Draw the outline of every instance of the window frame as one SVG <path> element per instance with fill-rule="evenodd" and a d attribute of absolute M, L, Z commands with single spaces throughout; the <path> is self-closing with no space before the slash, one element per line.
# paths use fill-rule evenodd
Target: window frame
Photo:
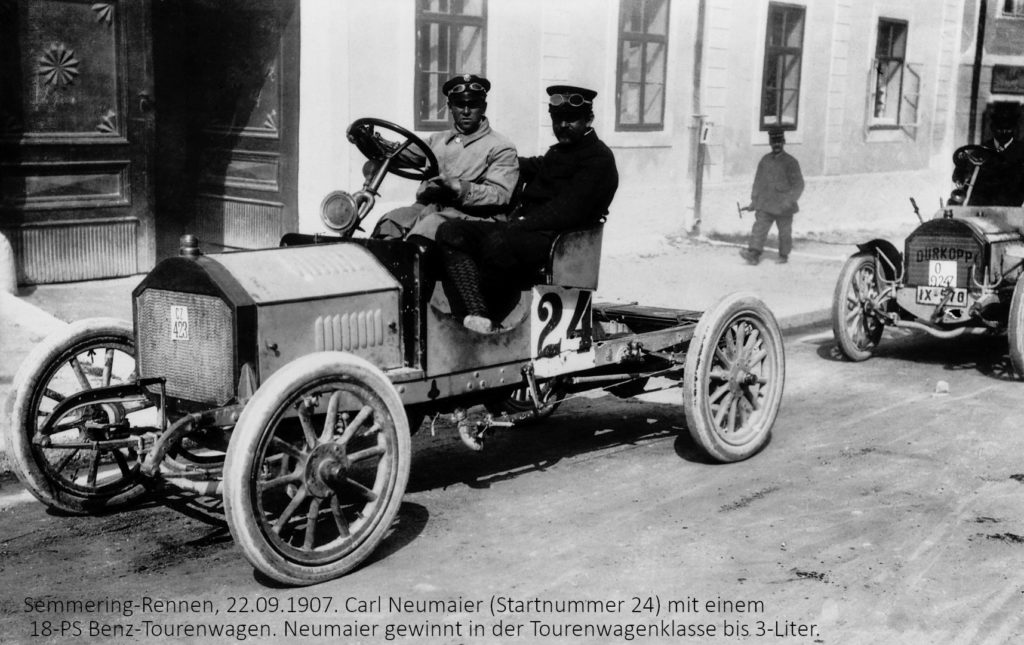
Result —
<path fill-rule="evenodd" d="M 1024 19 L 1024 0 L 1003 0 L 999 10 L 1001 17 L 1010 18 Z"/>
<path fill-rule="evenodd" d="M 627 9 L 632 3 L 640 3 L 645 12 L 650 0 L 619 0 L 619 19 L 617 29 L 618 37 L 616 67 L 615 131 L 630 132 L 641 132 L 664 131 L 666 121 L 666 103 L 668 71 L 668 63 L 671 0 L 663 0 L 665 11 L 665 34 L 655 34 L 645 32 L 627 31 L 625 28 Z M 623 53 L 627 41 L 641 45 L 639 92 L 638 123 L 623 123 L 622 99 L 624 82 Z M 656 122 L 645 122 L 644 106 L 648 80 L 647 47 L 653 43 L 661 45 L 663 58 L 662 67 L 660 110 L 660 120 Z"/>
<path fill-rule="evenodd" d="M 455 6 L 463 4 L 464 0 L 447 0 L 452 10 L 446 13 L 426 10 L 429 0 L 416 0 L 415 7 L 414 78 L 414 126 L 417 131 L 440 131 L 449 128 L 449 121 L 446 101 L 441 101 L 441 118 L 432 118 L 426 114 L 429 85 L 428 79 L 433 75 L 438 77 L 438 92 L 443 82 L 456 73 L 471 73 L 486 77 L 487 55 L 487 19 L 488 13 L 487 0 L 481 0 L 481 11 L 479 16 L 459 13 L 454 13 Z M 451 37 L 452 33 L 464 27 L 476 27 L 480 29 L 480 69 L 451 69 L 455 63 L 455 52 L 453 48 L 458 39 Z M 438 70 L 424 69 L 425 59 L 424 54 L 430 52 L 430 42 L 425 36 L 432 24 L 437 24 L 448 31 L 448 49 Z M 441 64 L 448 70 L 442 72 Z"/>
<path fill-rule="evenodd" d="M 807 19 L 807 6 L 786 3 L 770 2 L 768 6 L 764 45 L 764 54 L 758 120 L 759 128 L 762 132 L 778 128 L 788 131 L 796 131 L 799 126 L 800 100 L 804 63 L 804 54 Z M 776 105 L 776 118 L 769 122 L 766 110 L 769 89 L 768 83 L 770 63 L 777 64 L 779 58 L 787 55 L 797 55 L 799 62 L 799 70 L 796 75 L 795 88 L 796 97 L 795 102 L 793 124 L 783 122 L 782 107 L 782 96 L 785 85 L 777 89 L 780 97 Z M 771 30 L 773 13 L 777 11 L 799 12 L 801 17 L 800 47 L 771 44 Z"/>
<path fill-rule="evenodd" d="M 883 17 L 879 17 L 876 30 L 876 42 L 875 53 L 872 59 L 871 84 L 869 115 L 869 128 L 874 129 L 897 129 L 904 127 L 903 116 L 903 104 L 906 98 L 907 46 L 910 34 L 909 21 L 905 20 Z M 895 119 L 879 116 L 877 103 L 879 92 L 879 84 L 883 63 L 895 63 L 899 73 L 899 87 L 896 99 L 896 112 Z M 883 55 L 880 49 L 884 27 L 897 27 L 902 27 L 903 45 L 902 55 L 896 57 L 891 50 Z M 889 44 L 894 42 L 891 30 L 888 39 Z"/>

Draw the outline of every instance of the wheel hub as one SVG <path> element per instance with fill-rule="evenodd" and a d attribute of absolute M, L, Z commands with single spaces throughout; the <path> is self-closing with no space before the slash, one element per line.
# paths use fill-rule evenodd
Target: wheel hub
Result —
<path fill-rule="evenodd" d="M 740 394 L 742 387 L 751 385 L 757 382 L 757 377 L 749 371 L 747 365 L 743 361 L 735 363 L 730 370 L 729 377 L 729 385 L 731 392 L 735 395 Z"/>
<path fill-rule="evenodd" d="M 349 466 L 349 461 L 344 447 L 335 443 L 326 443 L 318 446 L 311 452 L 306 464 L 304 476 L 306 487 L 310 494 L 319 498 L 325 498 L 332 494 L 336 485 L 346 478 Z"/>

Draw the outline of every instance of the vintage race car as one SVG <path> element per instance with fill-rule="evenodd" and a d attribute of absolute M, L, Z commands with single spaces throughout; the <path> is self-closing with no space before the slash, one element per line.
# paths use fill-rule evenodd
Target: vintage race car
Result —
<path fill-rule="evenodd" d="M 937 211 L 932 219 L 922 222 L 906 239 L 903 254 L 890 242 L 879 238 L 857 246 L 859 251 L 849 258 L 841 271 L 834 292 L 832 311 L 833 332 L 841 353 L 852 361 L 869 359 L 887 327 L 918 329 L 943 339 L 965 335 L 1008 333 L 1010 359 L 1016 372 L 1024 376 L 1024 289 L 1019 279 L 1024 265 L 1024 208 L 976 204 L 972 194 L 975 182 L 993 158 L 992 150 L 978 146 L 965 146 L 953 153 L 957 174 L 961 179 L 948 204 Z"/>
<path fill-rule="evenodd" d="M 566 396 L 596 387 L 624 397 L 641 393 L 652 376 L 667 377 L 670 387 L 680 387 L 687 428 L 698 444 L 718 461 L 740 461 L 758 452 L 769 438 L 783 395 L 785 364 L 780 330 L 770 310 L 752 295 L 730 294 L 706 312 L 592 303 L 599 272 L 602 226 L 561 234 L 553 245 L 548 266 L 524 285 L 505 313 L 502 331 L 484 335 L 466 329 L 452 314 L 423 249 L 409 242 L 366 239 L 351 235 L 372 207 L 379 186 L 388 172 L 418 180 L 438 173 L 428 146 L 403 128 L 375 119 L 360 119 L 349 128 L 350 138 L 369 158 L 366 184 L 354 194 L 333 193 L 324 200 L 321 216 L 334 234 L 286 235 L 279 248 L 206 255 L 192 237 L 184 236 L 180 255 L 160 262 L 133 290 L 134 324 L 107 318 L 80 321 L 36 347 L 17 375 L 6 444 L 20 478 L 40 501 L 63 512 L 92 513 L 130 503 L 146 491 L 166 487 L 222 498 L 229 529 L 250 562 L 265 575 L 287 584 L 308 585 L 342 575 L 363 561 L 387 534 L 399 508 L 410 471 L 411 434 L 427 416 L 446 415 L 470 449 L 480 450 L 489 431 L 547 417 Z M 416 150 L 425 161 L 418 167 L 407 152 Z"/>

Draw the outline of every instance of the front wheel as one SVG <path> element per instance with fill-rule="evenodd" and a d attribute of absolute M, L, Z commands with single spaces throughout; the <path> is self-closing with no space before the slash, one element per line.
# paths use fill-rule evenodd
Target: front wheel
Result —
<path fill-rule="evenodd" d="M 224 505 L 230 531 L 250 562 L 264 574 L 284 584 L 307 585 L 341 576 L 363 561 L 386 535 L 398 511 L 409 475 L 411 444 L 407 417 L 397 390 L 380 370 L 365 360 L 343 352 L 322 352 L 297 359 L 274 374 L 257 391 L 243 411 L 230 440 L 224 469 Z"/>
<path fill-rule="evenodd" d="M 684 409 L 690 435 L 711 457 L 723 462 L 740 461 L 757 453 L 767 442 L 781 403 L 785 374 L 785 364 L 781 332 L 772 313 L 762 301 L 751 293 L 728 294 L 702 315 L 686 353 L 683 384 Z"/>
<path fill-rule="evenodd" d="M 1013 368 L 1018 377 L 1024 378 L 1024 280 L 1018 280 L 1015 286 L 1010 306 L 1007 333 L 1009 349 L 1009 354 Z"/>
<path fill-rule="evenodd" d="M 841 271 L 835 288 L 832 309 L 832 321 L 833 333 L 841 353 L 850 361 L 862 361 L 871 357 L 882 336 L 884 325 L 873 314 L 879 294 L 876 260 L 871 254 L 858 253 L 848 259 Z"/>
<path fill-rule="evenodd" d="M 5 434 L 8 453 L 15 473 L 33 495 L 48 506 L 70 513 L 80 514 L 104 511 L 129 503 L 144 492 L 137 450 L 123 440 L 134 419 L 153 412 L 148 403 L 92 403 L 70 407 L 60 405 L 73 395 L 98 388 L 132 383 L 136 378 L 135 344 L 132 324 L 117 319 L 96 318 L 79 321 L 48 337 L 30 353 L 15 377 L 15 388 L 9 426 Z"/>

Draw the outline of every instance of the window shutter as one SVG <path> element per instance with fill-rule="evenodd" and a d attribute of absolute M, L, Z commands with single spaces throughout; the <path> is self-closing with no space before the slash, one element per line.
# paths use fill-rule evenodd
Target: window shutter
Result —
<path fill-rule="evenodd" d="M 899 125 L 909 136 L 916 137 L 916 130 L 920 124 L 920 112 L 919 108 L 921 75 L 912 64 L 906 63 L 904 67 L 904 83 Z"/>

